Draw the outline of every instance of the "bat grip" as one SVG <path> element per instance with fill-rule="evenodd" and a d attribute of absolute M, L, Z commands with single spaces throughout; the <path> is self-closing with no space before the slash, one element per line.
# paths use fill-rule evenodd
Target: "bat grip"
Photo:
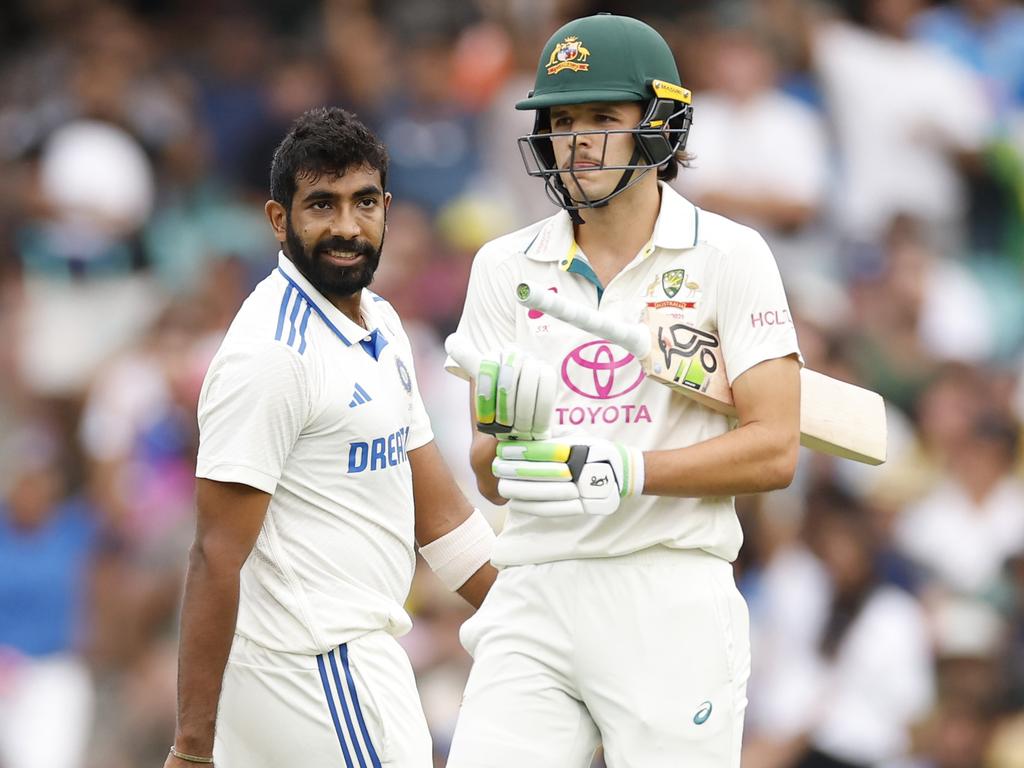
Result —
<path fill-rule="evenodd" d="M 622 347 L 641 360 L 647 357 L 651 350 L 651 335 L 646 326 L 640 323 L 630 323 L 598 312 L 590 307 L 568 300 L 553 291 L 543 290 L 534 283 L 524 282 L 517 287 L 516 296 L 520 304 L 545 313 L 576 327 L 580 328 Z"/>

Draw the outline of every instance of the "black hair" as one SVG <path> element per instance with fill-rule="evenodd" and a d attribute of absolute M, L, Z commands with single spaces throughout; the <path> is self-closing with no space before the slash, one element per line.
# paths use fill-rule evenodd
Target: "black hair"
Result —
<path fill-rule="evenodd" d="M 368 166 L 380 172 L 382 187 L 386 185 L 388 159 L 385 147 L 376 137 L 354 114 L 338 107 L 319 107 L 308 110 L 294 121 L 287 134 L 275 150 L 272 160 L 270 186 L 271 198 L 289 211 L 300 177 L 307 176 L 315 180 L 326 174 L 342 174 L 354 167 Z"/>
<path fill-rule="evenodd" d="M 669 159 L 666 164 L 659 168 L 657 174 L 658 179 L 667 182 L 674 180 L 677 176 L 680 168 L 685 168 L 689 167 L 694 155 L 684 150 L 678 150 Z"/>

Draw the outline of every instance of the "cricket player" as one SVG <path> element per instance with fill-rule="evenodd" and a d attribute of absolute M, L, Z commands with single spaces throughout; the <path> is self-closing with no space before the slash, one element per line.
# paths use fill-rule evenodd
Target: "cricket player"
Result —
<path fill-rule="evenodd" d="M 165 768 L 217 762 L 220 768 L 364 768 L 433 766 L 431 743 L 408 659 L 395 638 L 411 628 L 404 606 L 414 569 L 414 543 L 447 586 L 477 606 L 495 577 L 489 562 L 493 532 L 459 492 L 439 454 L 417 387 L 410 343 L 392 306 L 366 289 L 380 260 L 390 196 L 386 191 L 387 157 L 383 146 L 354 116 L 340 109 L 314 109 L 299 117 L 274 154 L 266 213 L 282 249 L 277 268 L 257 286 L 238 312 L 207 374 L 199 402 L 200 444 L 197 461 L 198 524 L 188 571 L 181 624 L 177 731 Z"/>
<path fill-rule="evenodd" d="M 732 497 L 788 486 L 796 466 L 799 440 L 799 349 L 776 263 L 762 237 L 748 228 L 694 206 L 663 183 L 675 177 L 691 120 L 691 94 L 681 86 L 671 50 L 657 31 L 632 18 L 598 15 L 572 21 L 553 34 L 541 54 L 534 90 L 516 108 L 536 111 L 535 130 L 519 141 L 529 174 L 543 178 L 547 192 L 563 212 L 485 245 L 475 258 L 457 339 L 485 357 L 473 376 L 478 419 L 520 439 L 508 442 L 476 431 L 470 455 L 482 493 L 499 503 L 508 499 L 508 519 L 493 552 L 500 573 L 481 610 L 464 625 L 460 638 L 474 658 L 449 760 L 448 768 L 586 768 L 599 741 L 611 768 L 738 768 L 749 665 L 748 614 L 730 568 L 743 540 Z M 524 280 L 618 318 L 636 322 L 647 302 L 671 308 L 698 341 L 706 331 L 718 335 L 738 414 L 734 422 L 643 377 L 639 363 L 625 350 L 515 302 L 515 286 Z M 538 365 L 559 377 L 553 408 L 538 396 Z M 567 464 L 581 453 L 587 465 L 604 467 L 572 481 Z"/>

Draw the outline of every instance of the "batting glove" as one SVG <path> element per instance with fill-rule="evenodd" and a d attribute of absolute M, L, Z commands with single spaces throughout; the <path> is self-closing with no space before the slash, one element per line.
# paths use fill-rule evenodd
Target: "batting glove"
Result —
<path fill-rule="evenodd" d="M 514 348 L 507 348 L 498 353 L 486 354 L 481 360 L 476 377 L 476 412 L 479 431 L 520 440 L 543 440 L 549 436 L 556 391 L 557 380 L 554 368 L 538 358 L 530 356 Z"/>
<path fill-rule="evenodd" d="M 622 499 L 642 493 L 644 484 L 644 463 L 642 450 L 599 438 L 571 437 L 561 441 L 500 442 L 491 472 L 499 479 L 498 493 L 509 501 L 510 510 L 532 515 L 550 517 L 585 514 L 608 515 L 616 511 Z"/>

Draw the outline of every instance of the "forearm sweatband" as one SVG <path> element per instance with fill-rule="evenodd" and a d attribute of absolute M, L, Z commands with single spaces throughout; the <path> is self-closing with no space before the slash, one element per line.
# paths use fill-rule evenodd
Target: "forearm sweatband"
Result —
<path fill-rule="evenodd" d="M 456 591 L 482 566 L 490 561 L 495 535 L 490 525 L 478 509 L 474 509 L 473 513 L 460 525 L 439 538 L 419 548 L 419 553 L 448 589 Z"/>

